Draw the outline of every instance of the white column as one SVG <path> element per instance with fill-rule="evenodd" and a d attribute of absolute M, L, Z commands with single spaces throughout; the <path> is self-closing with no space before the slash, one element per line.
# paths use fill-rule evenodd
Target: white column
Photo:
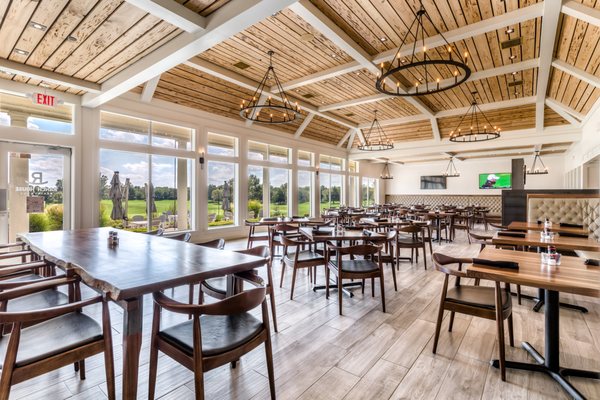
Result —
<path fill-rule="evenodd" d="M 188 173 L 187 169 L 188 165 L 188 160 L 179 158 L 177 160 L 177 209 L 177 230 L 185 230 L 189 229 L 188 222 L 188 209 L 187 205 L 188 189 Z"/>

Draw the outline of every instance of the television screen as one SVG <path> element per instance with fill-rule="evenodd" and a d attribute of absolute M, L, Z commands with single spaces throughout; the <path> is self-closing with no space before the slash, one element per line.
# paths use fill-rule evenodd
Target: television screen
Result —
<path fill-rule="evenodd" d="M 446 189 L 446 177 L 444 176 L 421 176 L 421 189 Z"/>
<path fill-rule="evenodd" d="M 511 173 L 485 173 L 483 174 L 479 174 L 479 189 L 511 189 Z"/>

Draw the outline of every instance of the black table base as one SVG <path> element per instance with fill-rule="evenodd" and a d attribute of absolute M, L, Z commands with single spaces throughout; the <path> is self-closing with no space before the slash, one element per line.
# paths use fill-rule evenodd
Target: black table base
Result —
<path fill-rule="evenodd" d="M 553 379 L 573 398 L 577 400 L 584 400 L 585 398 L 571 383 L 566 380 L 566 377 L 570 376 L 595 379 L 600 379 L 600 372 L 574 369 L 561 367 L 559 361 L 560 354 L 559 351 L 559 293 L 555 291 L 545 290 L 545 358 L 532 346 L 528 342 L 524 342 L 522 346 L 535 360 L 538 364 L 510 361 L 505 362 L 507 368 L 524 370 L 536 372 L 543 372 L 549 375 Z M 492 365 L 499 369 L 499 360 L 493 360 Z"/>
<path fill-rule="evenodd" d="M 525 294 L 521 294 L 520 297 L 524 299 L 535 301 L 535 303 L 532 309 L 536 312 L 539 312 L 542 307 L 544 306 L 545 302 L 543 293 L 543 289 L 539 289 L 539 293 L 537 297 L 535 296 Z M 574 310 L 579 311 L 583 313 L 588 313 L 588 309 L 582 306 L 572 304 L 568 303 L 559 302 L 560 307 Z M 518 293 L 512 292 L 511 293 L 512 296 L 518 296 Z"/>
<path fill-rule="evenodd" d="M 354 293 L 347 289 L 350 288 L 362 288 L 362 282 L 350 282 L 346 283 L 342 283 L 342 289 L 343 293 L 350 297 L 354 297 Z M 326 285 L 317 285 L 313 286 L 313 288 L 314 293 L 318 290 L 326 290 Z M 338 290 L 338 284 L 334 282 L 329 286 L 330 291 L 333 290 Z"/>

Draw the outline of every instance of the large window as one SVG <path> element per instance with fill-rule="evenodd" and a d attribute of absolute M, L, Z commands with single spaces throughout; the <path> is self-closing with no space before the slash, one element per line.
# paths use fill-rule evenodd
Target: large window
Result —
<path fill-rule="evenodd" d="M 208 171 L 207 175 L 208 181 L 207 199 L 208 215 L 208 226 L 212 228 L 217 227 L 237 225 L 237 208 L 236 208 L 238 196 L 237 189 L 238 164 L 236 158 L 238 150 L 238 139 L 230 136 L 212 133 L 208 133 L 208 163 L 207 167 Z"/>
<path fill-rule="evenodd" d="M 298 197 L 297 201 L 298 207 L 298 216 L 311 216 L 312 212 L 312 189 L 313 185 L 312 181 L 313 172 L 300 170 L 297 173 L 298 178 L 297 181 L 297 189 Z"/>
<path fill-rule="evenodd" d="M 264 167 L 250 165 L 248 168 L 248 209 L 247 218 L 250 220 L 256 221 L 264 216 L 263 210 L 264 200 L 264 175 L 266 171 Z"/>
<path fill-rule="evenodd" d="M 193 167 L 191 150 L 194 129 L 102 111 L 99 136 L 101 141 L 100 160 L 100 226 L 115 226 L 137 231 L 155 230 L 159 228 L 169 231 L 193 229 L 193 223 L 191 202 L 193 187 Z M 148 144 L 147 152 L 122 151 L 131 145 Z M 153 148 L 167 148 L 161 152 L 170 152 L 174 155 L 155 154 Z M 116 175 L 120 186 L 117 190 Z M 114 199 L 120 195 L 121 201 Z"/>
<path fill-rule="evenodd" d="M 341 158 L 323 155 L 320 155 L 319 166 L 322 169 L 329 169 L 333 171 L 344 171 L 344 162 L 345 160 Z"/>
<path fill-rule="evenodd" d="M 63 134 L 74 134 L 73 127 L 73 104 L 64 103 L 59 99 L 54 99 L 58 102 L 52 106 L 46 105 L 35 104 L 30 96 L 10 94 L 4 92 L 0 92 L 0 125 L 20 127 L 47 132 Z M 35 93 L 32 95 L 36 96 L 39 94 Z"/>
<path fill-rule="evenodd" d="M 343 176 L 338 174 L 324 173 L 320 173 L 320 198 L 321 202 L 320 207 L 321 211 L 328 208 L 336 208 L 340 206 L 343 195 L 342 191 L 343 189 Z"/>
<path fill-rule="evenodd" d="M 289 216 L 288 197 L 289 199 L 289 170 L 281 168 L 269 168 L 270 196 L 270 202 L 269 204 L 271 217 L 282 217 Z"/>
<path fill-rule="evenodd" d="M 362 206 L 364 207 L 373 205 L 377 203 L 378 179 L 376 178 L 362 177 L 362 188 L 361 192 Z"/>
<path fill-rule="evenodd" d="M 349 177 L 348 198 L 348 205 L 352 207 L 356 207 L 360 206 L 359 201 L 359 177 L 350 175 Z"/>
<path fill-rule="evenodd" d="M 248 141 L 248 159 L 252 160 L 263 161 L 268 161 L 274 163 L 281 163 L 285 164 L 289 163 L 290 159 L 290 149 L 284 147 L 262 143 L 252 141 Z"/>

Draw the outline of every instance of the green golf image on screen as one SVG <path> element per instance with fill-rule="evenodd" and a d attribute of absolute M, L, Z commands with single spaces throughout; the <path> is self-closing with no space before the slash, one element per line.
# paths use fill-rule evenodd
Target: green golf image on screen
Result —
<path fill-rule="evenodd" d="M 479 174 L 479 189 L 507 189 L 511 188 L 511 173 L 485 173 L 483 174 Z"/>

